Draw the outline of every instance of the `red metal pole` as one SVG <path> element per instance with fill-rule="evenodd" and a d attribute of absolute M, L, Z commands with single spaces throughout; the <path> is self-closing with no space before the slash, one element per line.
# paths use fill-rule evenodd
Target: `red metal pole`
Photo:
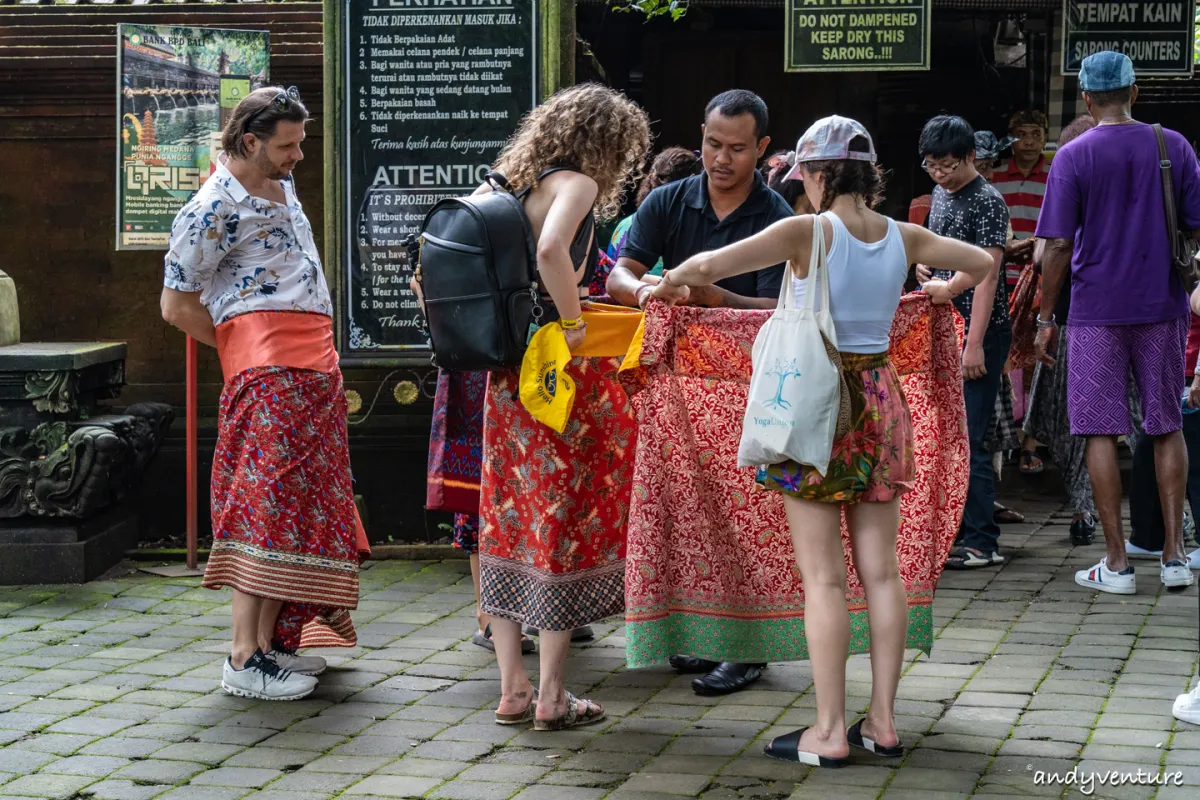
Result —
<path fill-rule="evenodd" d="M 197 342 L 189 336 L 186 341 L 186 470 L 187 482 L 186 505 L 187 518 L 186 522 L 187 568 L 194 571 L 198 566 L 198 538 L 197 521 L 198 513 L 197 478 Z"/>

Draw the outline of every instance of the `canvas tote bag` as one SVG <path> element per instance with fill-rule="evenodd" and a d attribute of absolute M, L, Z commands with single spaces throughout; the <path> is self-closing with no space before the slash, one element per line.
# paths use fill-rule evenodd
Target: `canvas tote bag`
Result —
<path fill-rule="evenodd" d="M 823 477 L 826 473 L 835 437 L 848 429 L 848 394 L 842 375 L 837 340 L 830 309 L 830 296 L 823 226 L 819 215 L 814 216 L 813 239 L 803 305 L 796 309 L 790 268 L 783 281 L 777 308 L 758 333 L 752 352 L 752 373 L 738 456 L 739 466 L 758 466 L 791 460 L 814 467 Z"/>

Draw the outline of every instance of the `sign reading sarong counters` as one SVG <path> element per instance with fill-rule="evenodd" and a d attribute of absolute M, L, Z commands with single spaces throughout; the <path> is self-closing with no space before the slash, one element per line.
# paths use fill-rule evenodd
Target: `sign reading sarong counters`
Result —
<path fill-rule="evenodd" d="M 348 0 L 345 6 L 345 138 L 346 243 L 344 289 L 340 294 L 343 354 L 363 356 L 400 356 L 427 352 L 417 300 L 409 287 L 412 271 L 402 242 L 419 229 L 427 211 L 441 199 L 471 193 L 482 181 L 504 143 L 537 100 L 537 21 L 535 0 Z"/>
<path fill-rule="evenodd" d="M 1121 2 L 1093 2 L 1089 0 L 1064 0 L 1063 53 L 1062 71 L 1064 75 L 1078 75 L 1083 59 L 1096 52 L 1110 50 L 1123 53 L 1131 58 L 1137 77 L 1166 76 L 1189 76 L 1193 74 L 1193 49 L 1196 18 L 1195 0 L 1125 0 Z"/>
<path fill-rule="evenodd" d="M 785 47 L 785 72 L 882 71 L 929 70 L 930 0 L 786 0 Z"/>

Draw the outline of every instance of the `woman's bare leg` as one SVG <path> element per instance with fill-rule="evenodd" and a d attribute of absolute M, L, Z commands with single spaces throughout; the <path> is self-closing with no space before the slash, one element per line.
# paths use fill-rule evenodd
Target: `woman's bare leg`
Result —
<path fill-rule="evenodd" d="M 783 500 L 790 528 L 798 566 L 802 577 L 805 601 L 804 623 L 817 701 L 817 724 L 805 731 L 800 744 L 801 750 L 832 758 L 843 758 L 849 753 L 845 716 L 845 680 L 849 643 L 849 615 L 845 597 L 846 570 L 840 531 L 840 505 L 799 500 L 785 495 Z"/>
<path fill-rule="evenodd" d="M 565 683 L 565 668 L 570 646 L 572 631 L 555 631 L 541 630 L 539 636 L 540 680 L 538 706 L 536 715 L 537 719 L 548 720 L 560 718 L 566 713 L 567 705 Z"/>
<path fill-rule="evenodd" d="M 469 555 L 469 561 L 474 585 L 476 604 L 476 613 L 478 632 L 484 632 L 488 623 L 487 617 L 481 610 L 480 598 L 481 592 L 479 557 L 476 552 Z"/>
<path fill-rule="evenodd" d="M 498 617 L 491 617 L 492 638 L 501 674 L 501 686 L 502 696 L 497 712 L 507 714 L 519 713 L 528 708 L 533 696 L 533 688 L 525 669 L 521 652 L 521 625 L 514 621 Z"/>
<path fill-rule="evenodd" d="M 900 516 L 900 500 L 884 503 L 862 503 L 846 506 L 855 568 L 866 594 L 869 622 L 872 677 L 872 693 L 870 707 L 862 729 L 864 735 L 885 748 L 900 743 L 895 730 L 894 707 L 902 667 L 907 631 L 907 602 L 895 548 Z"/>

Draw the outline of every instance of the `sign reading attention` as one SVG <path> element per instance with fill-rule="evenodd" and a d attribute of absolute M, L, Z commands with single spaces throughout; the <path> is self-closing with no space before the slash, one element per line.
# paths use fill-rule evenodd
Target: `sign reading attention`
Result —
<path fill-rule="evenodd" d="M 1064 0 L 1063 53 L 1062 71 L 1064 75 L 1078 74 L 1082 60 L 1095 52 L 1110 50 L 1124 53 L 1132 60 L 1137 76 L 1190 76 L 1193 72 L 1193 50 L 1196 9 L 1194 0 L 1125 0 L 1121 2 L 1093 2 L 1089 0 Z"/>
<path fill-rule="evenodd" d="M 785 33 L 785 72 L 882 71 L 929 70 L 930 0 L 786 0 Z"/>
<path fill-rule="evenodd" d="M 402 242 L 419 229 L 429 208 L 442 199 L 472 193 L 481 183 L 500 150 L 521 119 L 537 102 L 536 0 L 349 0 L 346 4 L 346 182 L 347 246 L 342 298 L 343 353 L 359 356 L 417 355 L 427 350 L 418 303 L 409 287 L 413 272 Z"/>

